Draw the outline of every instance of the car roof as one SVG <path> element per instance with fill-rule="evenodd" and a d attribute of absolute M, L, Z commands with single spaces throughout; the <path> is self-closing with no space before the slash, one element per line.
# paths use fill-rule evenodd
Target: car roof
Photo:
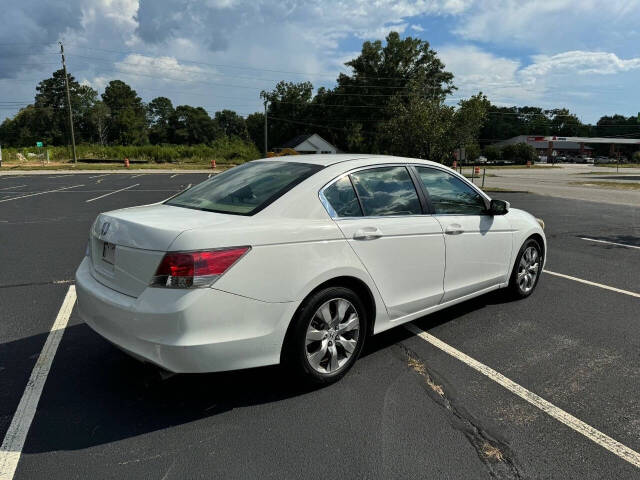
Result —
<path fill-rule="evenodd" d="M 260 159 L 260 161 L 276 161 L 313 164 L 323 166 L 329 166 L 350 161 L 367 160 L 370 164 L 398 162 L 415 162 L 436 165 L 442 165 L 438 163 L 426 160 L 412 158 L 400 157 L 388 155 L 364 154 L 306 154 L 304 155 L 290 155 Z"/>

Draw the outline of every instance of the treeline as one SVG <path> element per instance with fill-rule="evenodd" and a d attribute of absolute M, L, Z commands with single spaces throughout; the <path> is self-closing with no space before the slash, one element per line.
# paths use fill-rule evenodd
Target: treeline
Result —
<path fill-rule="evenodd" d="M 68 75 L 76 143 L 96 144 L 101 146 L 116 145 L 122 146 L 171 144 L 182 145 L 208 145 L 228 139 L 250 143 L 245 119 L 232 110 L 217 111 L 212 118 L 204 108 L 185 105 L 174 107 L 170 99 L 161 96 L 145 104 L 132 87 L 120 80 L 110 81 L 100 98 L 95 90 L 88 86 L 79 84 L 73 77 Z M 16 147 L 31 146 L 40 141 L 49 146 L 66 145 L 70 142 L 68 111 L 63 70 L 58 70 L 49 78 L 42 81 L 37 85 L 34 103 L 20 110 L 13 118 L 5 120 L 0 126 L 0 141 L 3 145 Z"/>
<path fill-rule="evenodd" d="M 481 92 L 450 106 L 445 100 L 456 90 L 453 74 L 448 71 L 428 42 L 408 37 L 403 39 L 393 31 L 384 41 L 364 42 L 360 55 L 346 63 L 352 74 L 339 74 L 334 88 L 314 88 L 310 82 L 279 82 L 273 90 L 261 92 L 261 98 L 267 102 L 268 148 L 273 150 L 299 134 L 317 133 L 343 151 L 367 153 L 383 153 L 426 158 L 438 161 L 451 161 L 455 149 L 464 147 L 472 159 L 484 152 L 494 156 L 490 144 L 519 135 L 598 136 L 640 136 L 639 118 L 618 115 L 602 117 L 595 125 L 586 125 L 574 114 L 563 108 L 545 109 L 534 107 L 502 107 L 494 105 Z M 69 76 L 71 99 L 77 142 L 101 145 L 210 145 L 228 138 L 262 151 L 264 143 L 264 114 L 258 111 L 245 118 L 230 110 L 217 111 L 212 117 L 204 108 L 186 105 L 174 106 L 167 97 L 158 97 L 145 104 L 131 87 L 119 79 L 111 81 L 102 95 Z M 69 143 L 68 122 L 63 71 L 55 71 L 52 77 L 38 84 L 34 103 L 0 125 L 0 143 L 10 146 L 27 146 L 41 140 L 48 145 L 65 145 Z"/>

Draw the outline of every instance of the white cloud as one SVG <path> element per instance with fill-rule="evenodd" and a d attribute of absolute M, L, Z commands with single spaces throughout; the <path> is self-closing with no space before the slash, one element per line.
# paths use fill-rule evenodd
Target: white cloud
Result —
<path fill-rule="evenodd" d="M 121 61 L 114 64 L 115 68 L 124 73 L 142 76 L 149 76 L 164 80 L 195 81 L 202 79 L 201 75 L 206 71 L 195 65 L 190 65 L 180 64 L 176 58 L 167 56 L 154 57 L 137 54 L 129 54 Z"/>
<path fill-rule="evenodd" d="M 278 80 L 311 80 L 315 86 L 331 86 L 338 72 L 345 71 L 344 63 L 358 54 L 360 39 L 382 39 L 391 29 L 409 33 L 425 32 L 425 20 L 441 22 L 454 36 L 445 47 L 436 49 L 456 78 L 457 98 L 483 90 L 493 101 L 514 104 L 540 104 L 558 102 L 565 106 L 593 104 L 595 108 L 631 108 L 629 100 L 640 101 L 635 86 L 625 93 L 620 90 L 638 81 L 638 58 L 640 1 L 609 0 L 604 8 L 599 0 L 347 0 L 81 0 L 21 0 L 2 10 L 10 29 L 0 30 L 0 42 L 53 43 L 49 46 L 0 48 L 0 86 L 0 97 L 11 99 L 33 98 L 35 84 L 56 69 L 58 58 L 43 52 L 56 49 L 55 42 L 64 38 L 70 72 L 78 79 L 90 79 L 93 86 L 102 89 L 110 79 L 120 78 L 128 82 L 147 101 L 158 95 L 169 95 L 175 103 L 233 106 L 226 101 L 232 99 L 242 114 L 261 108 L 259 90 L 272 88 Z M 428 28 L 430 44 L 443 43 L 439 38 Z M 502 54 L 491 52 L 497 46 Z M 19 82 L 11 79 L 23 75 Z"/>
<path fill-rule="evenodd" d="M 597 46 L 613 49 L 620 44 L 619 34 L 632 35 L 640 15 L 640 2 L 625 0 L 608 0 L 605 5 L 601 0 L 476 0 L 465 9 L 454 32 L 462 38 L 494 44 L 514 43 L 532 50 L 556 52 L 560 49 L 592 49 Z"/>
<path fill-rule="evenodd" d="M 445 46 L 437 49 L 447 68 L 455 74 L 455 83 L 460 89 L 453 95 L 453 100 L 467 97 L 480 91 L 486 94 L 493 103 L 504 105 L 538 105 L 544 107 L 566 107 L 585 116 L 583 121 L 595 121 L 600 115 L 614 111 L 626 111 L 619 93 L 627 91 L 634 95 L 636 90 L 629 90 L 633 84 L 637 84 L 640 67 L 640 57 L 621 59 L 615 53 L 582 51 L 571 51 L 550 55 L 535 55 L 531 57 L 531 63 L 525 66 L 520 61 L 495 55 L 474 46 Z M 616 88 L 611 88 L 611 77 L 615 78 Z"/>
<path fill-rule="evenodd" d="M 408 25 L 407 23 L 397 23 L 399 24 L 394 24 L 382 26 L 372 29 L 367 29 L 359 31 L 355 31 L 354 34 L 357 37 L 363 39 L 378 39 L 385 38 L 389 33 L 393 31 L 397 32 L 401 34 L 404 33 Z"/>
<path fill-rule="evenodd" d="M 640 57 L 628 59 L 621 59 L 614 53 L 582 51 L 570 51 L 552 55 L 533 55 L 533 63 L 522 71 L 523 76 L 540 76 L 552 74 L 575 74 L 582 75 L 589 74 L 608 75 L 640 69 Z"/>

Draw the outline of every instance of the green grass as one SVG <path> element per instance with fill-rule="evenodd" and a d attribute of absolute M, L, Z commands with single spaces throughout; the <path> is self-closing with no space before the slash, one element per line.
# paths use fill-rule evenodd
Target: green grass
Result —
<path fill-rule="evenodd" d="M 634 183 L 629 183 L 602 181 L 582 181 L 580 182 L 572 182 L 569 184 L 578 186 L 610 189 L 621 190 L 632 190 L 630 191 L 640 190 L 640 182 Z"/>
<path fill-rule="evenodd" d="M 40 163 L 36 164 L 26 164 L 28 163 L 6 165 L 3 161 L 3 165 L 0 169 L 0 173 L 4 172 L 19 171 L 81 171 L 104 170 L 132 171 L 141 170 L 201 170 L 209 170 L 213 171 L 209 163 L 158 163 L 132 164 L 128 169 L 122 164 L 89 163 L 79 162 L 75 165 L 73 162 L 61 163 L 53 163 L 43 166 Z M 215 171 L 227 170 L 237 164 L 223 164 L 217 163 Z"/>
<path fill-rule="evenodd" d="M 561 168 L 561 166 L 544 164 L 532 165 L 529 167 L 526 165 L 521 165 L 478 165 L 481 171 L 485 168 L 488 170 L 497 169 L 542 169 Z M 467 165 L 463 165 L 463 171 L 471 169 L 472 167 Z M 460 170 L 458 166 L 456 170 Z"/>
<path fill-rule="evenodd" d="M 605 164 L 596 164 L 593 166 L 600 167 L 611 167 L 615 168 L 619 166 L 621 168 L 640 168 L 640 163 L 623 163 L 619 164 L 615 163 L 607 163 Z"/>
<path fill-rule="evenodd" d="M 486 187 L 488 188 L 483 188 L 481 189 L 485 192 L 497 192 L 518 193 L 530 193 L 529 191 L 523 190 L 516 190 L 508 189 L 497 187 Z"/>

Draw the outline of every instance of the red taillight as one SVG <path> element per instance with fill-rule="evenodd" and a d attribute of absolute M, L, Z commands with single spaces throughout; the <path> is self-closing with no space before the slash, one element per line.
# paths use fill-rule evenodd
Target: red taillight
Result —
<path fill-rule="evenodd" d="M 236 247 L 232 248 L 208 251 L 186 252 L 171 252 L 166 254 L 160 264 L 152 281 L 152 286 L 183 288 L 209 286 L 248 251 L 251 247 Z"/>

